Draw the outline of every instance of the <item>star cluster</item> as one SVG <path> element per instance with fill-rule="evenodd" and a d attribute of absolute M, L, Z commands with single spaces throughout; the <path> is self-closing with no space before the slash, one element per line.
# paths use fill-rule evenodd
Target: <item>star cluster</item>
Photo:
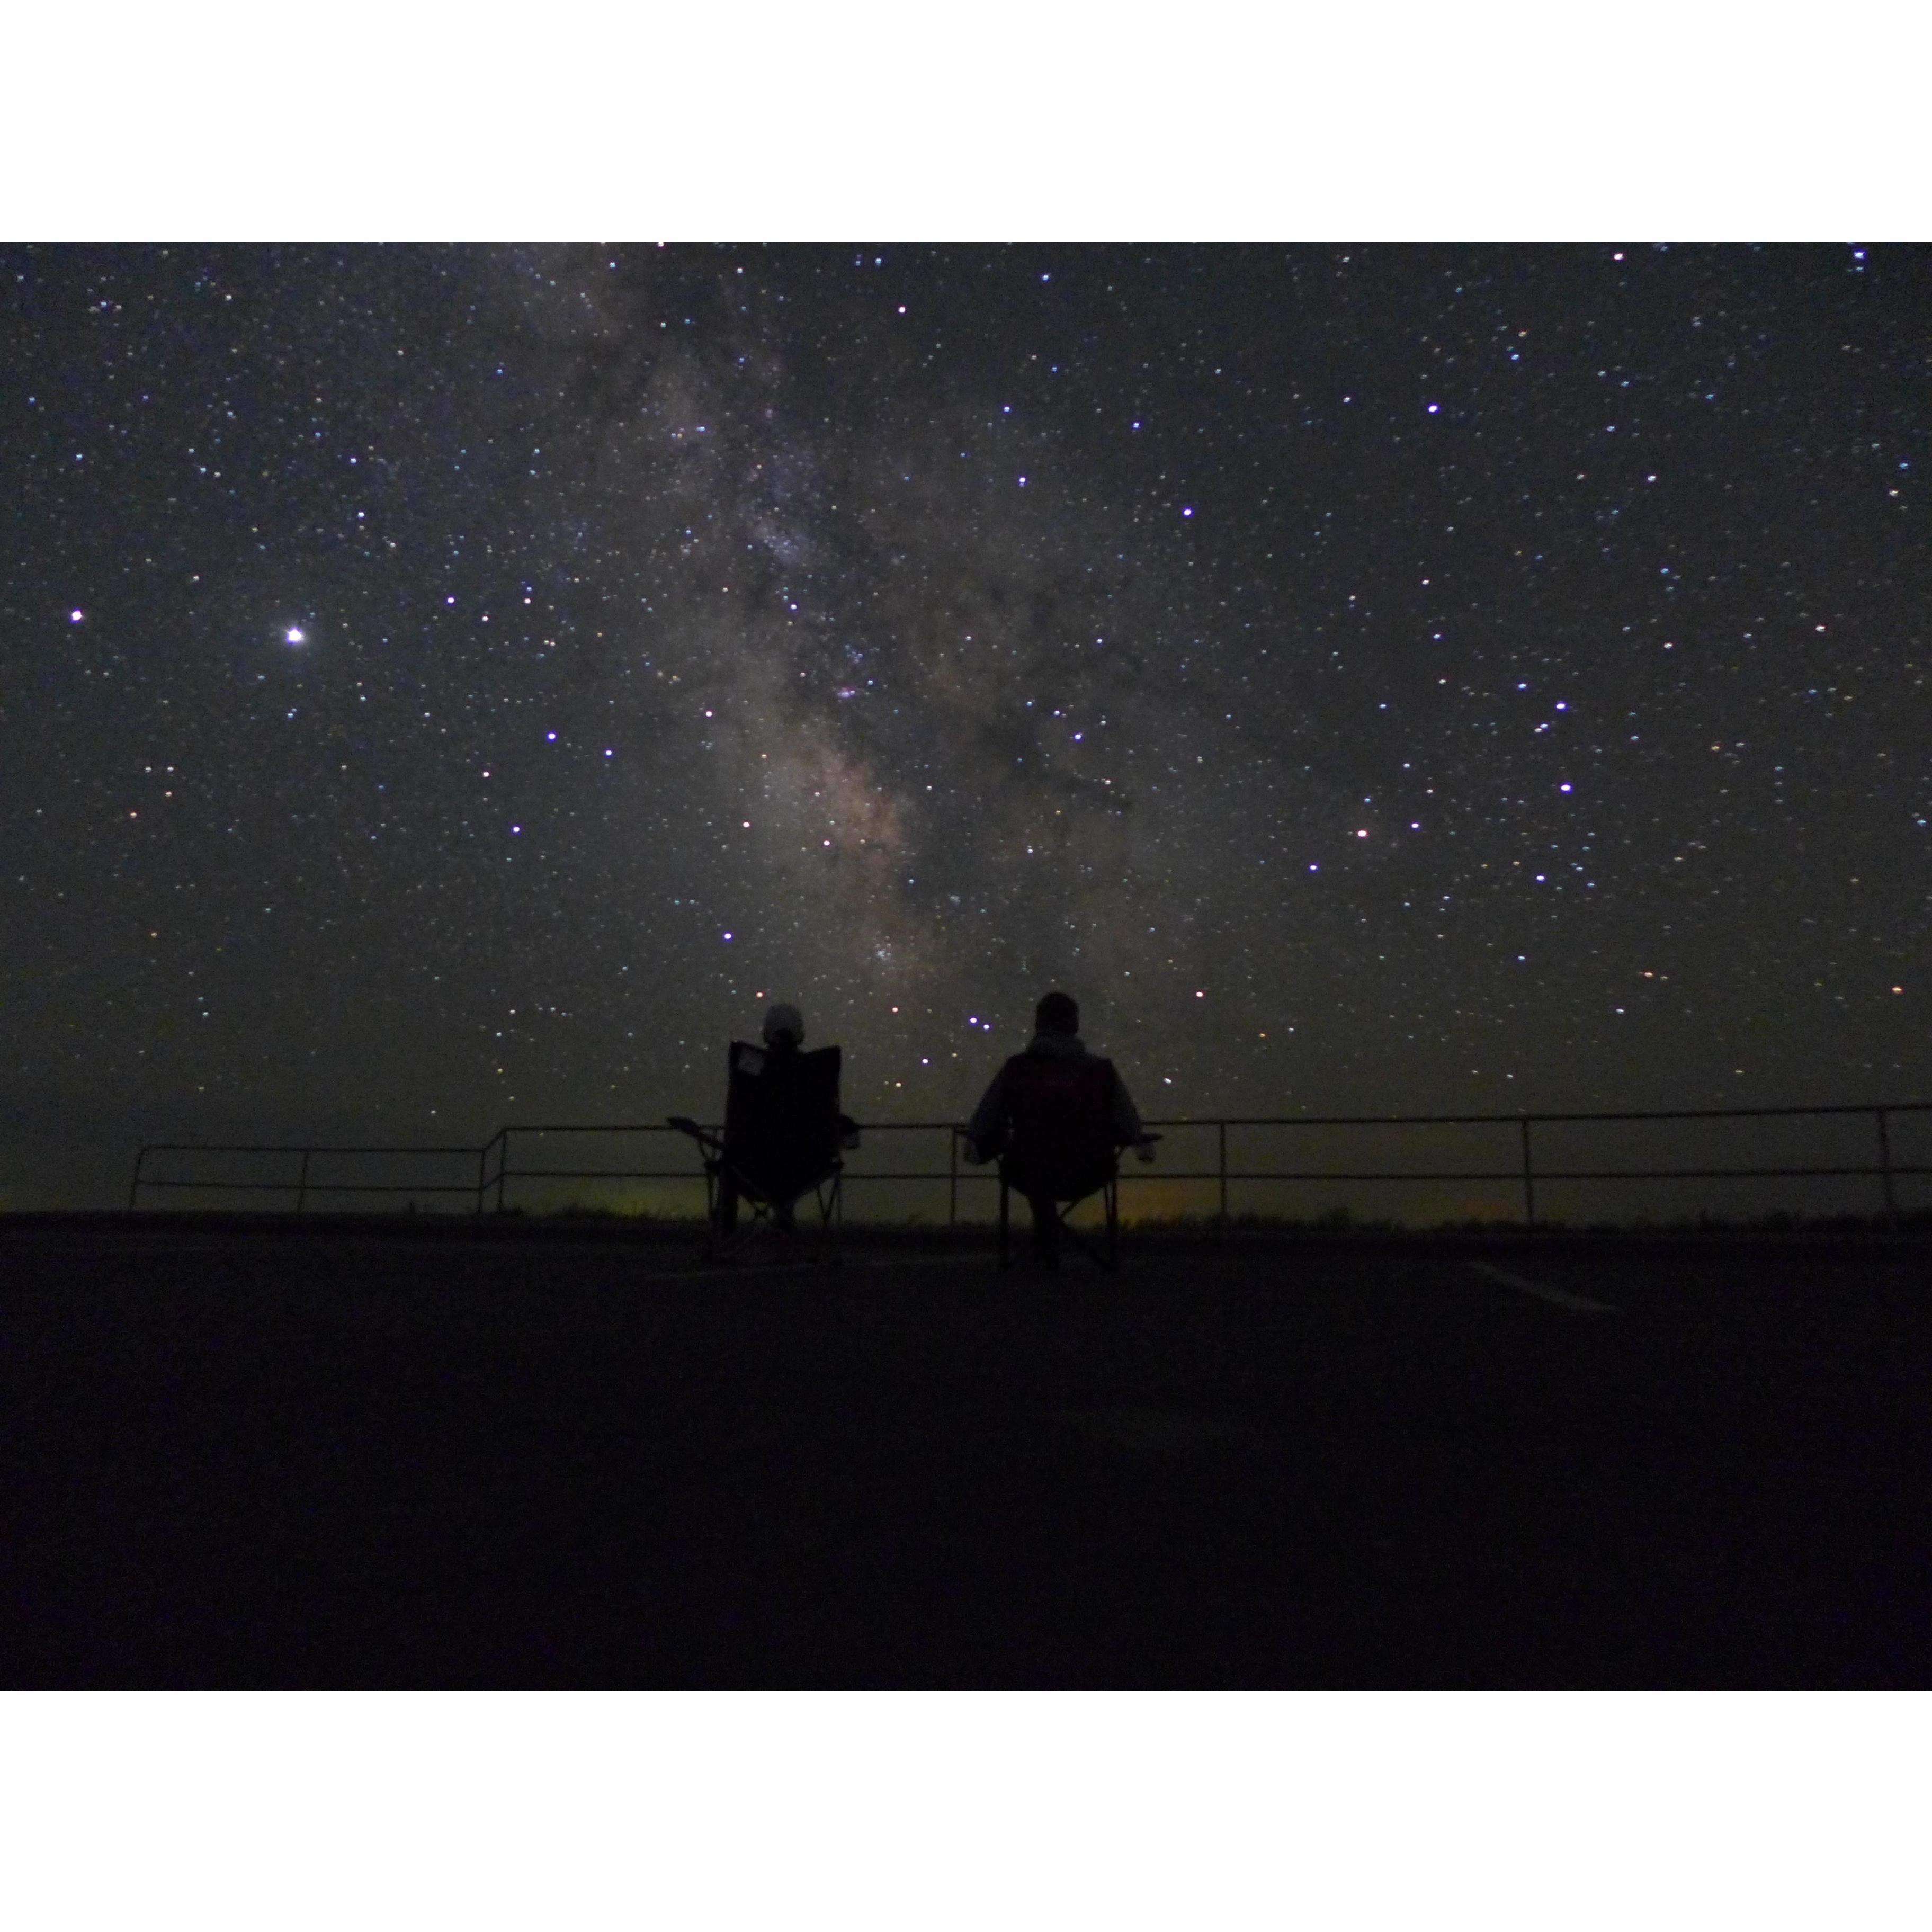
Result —
<path fill-rule="evenodd" d="M 1 444 L 14 533 L 0 574 L 8 1196 L 50 1190 L 34 1149 L 98 1147 L 108 1174 L 140 1138 L 167 1134 L 482 1138 L 506 1118 L 643 1120 L 716 1109 L 723 1044 L 784 997 L 848 1050 L 848 1107 L 867 1119 L 958 1117 L 1050 985 L 1072 990 L 1149 1114 L 1677 1106 L 1924 1097 L 1932 785 L 1925 466 L 1932 461 L 1932 257 L 1917 249 L 1567 248 L 14 248 L 0 256 Z"/>

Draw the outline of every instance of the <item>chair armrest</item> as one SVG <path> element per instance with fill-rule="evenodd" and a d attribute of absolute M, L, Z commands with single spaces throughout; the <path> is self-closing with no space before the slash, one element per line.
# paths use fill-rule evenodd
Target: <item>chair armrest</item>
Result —
<path fill-rule="evenodd" d="M 667 1124 L 693 1140 L 701 1156 L 708 1166 L 722 1159 L 723 1136 L 718 1131 L 706 1129 L 687 1116 L 667 1117 Z"/>

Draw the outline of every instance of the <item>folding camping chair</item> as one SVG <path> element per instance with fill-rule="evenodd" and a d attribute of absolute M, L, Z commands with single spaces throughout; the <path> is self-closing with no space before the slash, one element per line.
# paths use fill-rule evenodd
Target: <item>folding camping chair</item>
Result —
<path fill-rule="evenodd" d="M 1050 1208 L 1054 1224 L 1047 1252 L 1057 1258 L 1058 1239 L 1064 1234 L 1106 1272 L 1118 1271 L 1118 1153 L 1113 1124 L 1114 1068 L 1105 1060 L 1070 1060 L 1030 1054 L 1016 1056 L 1007 1066 L 1009 1130 L 999 1157 L 999 1266 L 1010 1267 L 1015 1259 L 1010 1236 L 1010 1195 L 1016 1191 Z M 1102 1196 L 1104 1228 L 1098 1244 L 1067 1220 L 1072 1208 L 1096 1192 Z"/>
<path fill-rule="evenodd" d="M 730 1046 L 725 1122 L 722 1131 L 700 1126 L 688 1117 L 670 1117 L 668 1124 L 694 1139 L 703 1161 L 706 1188 L 707 1257 L 721 1260 L 734 1258 L 758 1236 L 778 1228 L 794 1202 L 810 1195 L 820 1211 L 812 1259 L 836 1266 L 842 1258 L 838 1241 L 842 1222 L 842 1148 L 856 1144 L 856 1130 L 838 1109 L 841 1050 L 836 1046 L 784 1054 L 739 1041 Z M 742 1231 L 736 1226 L 736 1208 L 742 1201 L 750 1216 Z"/>

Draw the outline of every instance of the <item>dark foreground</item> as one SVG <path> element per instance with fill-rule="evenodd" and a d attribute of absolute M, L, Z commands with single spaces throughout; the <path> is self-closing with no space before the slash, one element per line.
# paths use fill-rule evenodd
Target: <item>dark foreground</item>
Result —
<path fill-rule="evenodd" d="M 1932 1682 L 1932 1276 L 1923 1242 L 1295 1243 L 1130 1250 L 1124 1276 L 1015 1276 L 949 1250 L 849 1251 L 845 1269 L 694 1274 L 688 1246 L 610 1238 L 451 1238 L 92 1221 L 0 1227 L 0 1682 L 14 1685 L 1905 1685 Z"/>

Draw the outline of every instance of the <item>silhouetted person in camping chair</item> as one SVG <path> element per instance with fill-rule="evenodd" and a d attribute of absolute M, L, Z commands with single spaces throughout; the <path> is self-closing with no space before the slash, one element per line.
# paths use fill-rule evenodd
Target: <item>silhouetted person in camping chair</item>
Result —
<path fill-rule="evenodd" d="M 804 1022 L 797 1006 L 782 1003 L 770 1007 L 764 1019 L 762 1047 L 736 1041 L 730 1046 L 725 1120 L 722 1134 L 700 1127 L 686 1117 L 673 1117 L 668 1123 L 696 1141 L 705 1165 L 712 1253 L 723 1258 L 743 1245 L 736 1230 L 741 1201 L 754 1210 L 747 1240 L 767 1217 L 786 1248 L 796 1238 L 796 1202 L 807 1193 L 815 1196 L 820 1210 L 820 1252 L 824 1253 L 840 1217 L 842 1198 L 842 1152 L 858 1144 L 857 1127 L 838 1108 L 842 1052 L 836 1046 L 803 1052 Z"/>
<path fill-rule="evenodd" d="M 966 1131 L 965 1158 L 974 1165 L 998 1159 L 1000 1180 L 1000 1264 L 1008 1264 L 1009 1192 L 1025 1195 L 1033 1213 L 1035 1258 L 1048 1269 L 1058 1265 L 1063 1211 L 1097 1192 L 1103 1196 L 1106 1234 L 1103 1266 L 1117 1265 L 1118 1154 L 1131 1145 L 1142 1161 L 1151 1160 L 1156 1136 L 1146 1133 L 1128 1092 L 1111 1061 L 1090 1054 L 1078 1036 L 1079 1010 L 1071 996 L 1056 991 L 1044 996 L 1036 1010 L 1036 1034 L 1026 1051 L 1009 1058 L 989 1086 Z"/>

